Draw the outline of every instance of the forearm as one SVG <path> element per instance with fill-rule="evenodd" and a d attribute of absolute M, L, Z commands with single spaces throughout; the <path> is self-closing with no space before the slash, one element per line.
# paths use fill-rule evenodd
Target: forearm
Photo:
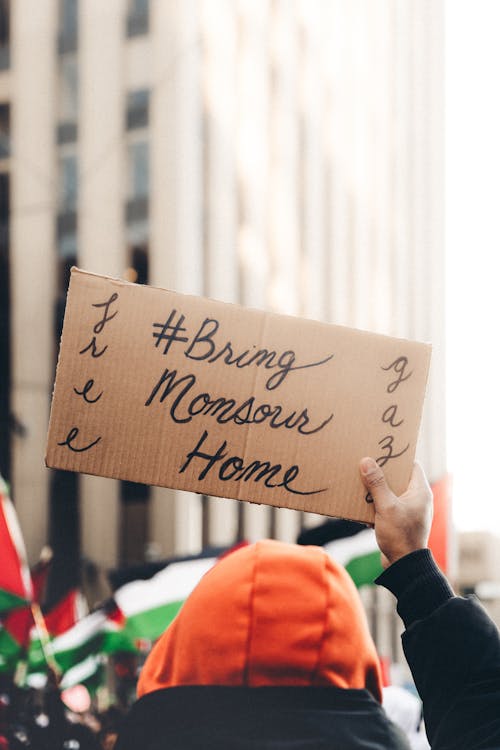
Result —
<path fill-rule="evenodd" d="M 435 563 L 429 549 L 421 549 L 407 555 L 388 567 L 377 579 L 376 583 L 385 587 L 397 598 L 397 610 L 407 629 L 415 622 L 426 617 L 455 595 L 448 582 Z"/>
<path fill-rule="evenodd" d="M 391 590 L 398 600 L 398 611 L 407 628 L 403 636 L 403 647 L 418 690 L 423 701 L 427 732 L 434 747 L 478 747 L 487 732 L 500 733 L 500 723 L 498 705 L 500 698 L 500 639 L 496 627 L 477 601 L 455 596 L 449 584 L 437 567 L 429 550 L 419 550 L 408 555 L 392 565 L 377 579 L 377 583 Z"/>

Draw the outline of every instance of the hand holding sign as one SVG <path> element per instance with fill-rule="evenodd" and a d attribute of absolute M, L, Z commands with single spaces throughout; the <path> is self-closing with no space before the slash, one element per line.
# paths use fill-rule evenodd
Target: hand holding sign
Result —
<path fill-rule="evenodd" d="M 395 491 L 403 492 L 411 472 L 430 358 L 430 346 L 287 316 L 277 315 L 115 280 L 72 269 L 50 421 L 46 461 L 48 466 L 226 497 L 373 522 L 374 513 L 357 470 L 359 454 L 374 455 L 384 468 Z"/>
<path fill-rule="evenodd" d="M 374 502 L 376 539 L 382 554 L 382 562 L 384 569 L 409 553 L 427 547 L 431 527 L 433 511 L 433 494 L 426 477 L 420 465 L 415 462 L 409 485 L 405 492 L 398 497 L 392 491 L 386 481 L 383 470 L 375 460 L 367 457 L 360 462 L 360 468 L 362 479 Z"/>

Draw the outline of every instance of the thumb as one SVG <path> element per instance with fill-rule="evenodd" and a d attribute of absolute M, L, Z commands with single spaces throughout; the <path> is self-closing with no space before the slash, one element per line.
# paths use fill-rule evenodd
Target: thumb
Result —
<path fill-rule="evenodd" d="M 427 492 L 427 494 L 432 493 L 431 489 L 426 476 L 422 467 L 419 462 L 415 461 L 413 467 L 412 473 L 408 487 L 408 491 L 409 490 L 417 491 L 424 488 Z"/>
<path fill-rule="evenodd" d="M 394 495 L 387 483 L 382 469 L 373 458 L 365 457 L 360 461 L 360 471 L 363 482 L 365 486 L 369 491 L 372 496 L 375 503 L 375 508 L 379 509 L 388 505 L 392 505 L 394 499 Z"/>

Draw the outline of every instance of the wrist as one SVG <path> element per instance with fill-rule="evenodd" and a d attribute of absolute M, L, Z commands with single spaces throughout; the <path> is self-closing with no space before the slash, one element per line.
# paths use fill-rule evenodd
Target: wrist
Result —
<path fill-rule="evenodd" d="M 455 594 L 447 580 L 436 565 L 431 552 L 428 548 L 420 548 L 395 561 L 374 582 L 383 586 L 392 592 L 398 600 L 397 609 L 407 628 L 414 622 L 427 616 Z"/>
<path fill-rule="evenodd" d="M 385 566 L 386 569 L 400 560 L 405 557 L 418 551 L 427 549 L 426 544 L 420 545 L 413 545 L 401 547 L 397 549 L 393 550 L 389 553 L 383 551 L 383 555 L 387 563 Z"/>

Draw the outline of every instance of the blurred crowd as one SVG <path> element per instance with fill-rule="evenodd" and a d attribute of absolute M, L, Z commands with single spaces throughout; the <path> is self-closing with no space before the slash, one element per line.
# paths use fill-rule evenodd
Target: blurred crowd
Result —
<path fill-rule="evenodd" d="M 0 750 L 113 750 L 124 712 L 120 707 L 112 706 L 102 711 L 96 711 L 89 703 L 85 710 L 77 712 L 70 709 L 63 701 L 61 692 L 55 684 L 49 684 L 42 690 L 19 688 L 10 679 L 3 677 L 0 683 Z"/>
<path fill-rule="evenodd" d="M 103 710 L 98 709 L 83 686 L 78 686 L 83 692 L 83 707 L 81 693 L 77 699 L 80 704 L 78 710 L 68 700 L 53 681 L 42 689 L 22 688 L 16 685 L 11 678 L 0 676 L 0 750 L 112 750 L 129 707 L 116 703 Z M 421 702 L 413 692 L 401 687 L 384 687 L 384 707 L 389 716 L 405 733 L 413 750 L 428 750 L 429 746 L 426 738 L 422 720 Z M 132 697 L 129 692 L 128 699 Z"/>

